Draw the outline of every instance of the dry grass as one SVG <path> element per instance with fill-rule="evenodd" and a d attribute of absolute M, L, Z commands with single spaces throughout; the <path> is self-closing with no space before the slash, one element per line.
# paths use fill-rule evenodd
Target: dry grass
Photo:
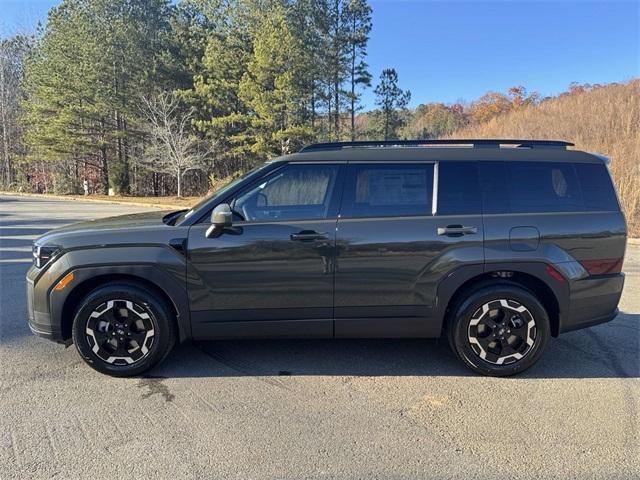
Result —
<path fill-rule="evenodd" d="M 634 80 L 624 84 L 609 85 L 584 92 L 568 94 L 546 101 L 536 107 L 527 107 L 495 118 L 485 123 L 470 126 L 456 132 L 452 137 L 465 138 L 511 138 L 534 139 L 557 139 L 573 141 L 578 149 L 604 154 L 611 159 L 610 168 L 616 184 L 619 197 L 626 215 L 630 236 L 640 237 L 640 80 Z"/>

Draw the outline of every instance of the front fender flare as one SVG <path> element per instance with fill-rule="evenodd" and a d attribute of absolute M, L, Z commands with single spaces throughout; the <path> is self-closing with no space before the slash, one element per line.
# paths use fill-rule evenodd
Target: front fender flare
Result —
<path fill-rule="evenodd" d="M 153 259 L 146 257 L 151 252 L 140 249 L 141 254 L 136 263 L 117 262 L 117 255 L 111 255 L 112 264 L 88 264 L 82 261 L 87 251 L 73 251 L 65 254 L 66 259 L 62 258 L 59 264 L 62 268 L 56 273 L 59 280 L 72 271 L 74 276 L 70 289 L 54 290 L 56 282 L 52 282 L 48 293 L 49 309 L 52 321 L 57 321 L 61 326 L 65 303 L 75 290 L 87 281 L 102 277 L 127 277 L 133 280 L 138 279 L 142 282 L 151 284 L 163 292 L 169 299 L 176 313 L 176 319 L 179 332 L 179 338 L 181 342 L 191 338 L 191 328 L 189 303 L 185 279 L 186 267 L 185 262 L 167 248 L 158 247 Z M 104 249 L 106 253 L 118 253 L 110 249 Z M 129 249 L 129 256 L 133 252 Z"/>

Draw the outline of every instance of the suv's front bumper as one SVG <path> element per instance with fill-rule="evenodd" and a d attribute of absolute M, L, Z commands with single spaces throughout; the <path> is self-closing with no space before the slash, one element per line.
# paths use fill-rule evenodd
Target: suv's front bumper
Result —
<path fill-rule="evenodd" d="M 31 331 L 36 335 L 60 343 L 64 343 L 60 326 L 52 324 L 51 317 L 48 306 L 48 288 L 45 287 L 44 292 L 41 292 L 39 288 L 36 288 L 36 281 L 39 271 L 34 266 L 28 272 L 26 280 L 28 321 L 28 325 Z"/>

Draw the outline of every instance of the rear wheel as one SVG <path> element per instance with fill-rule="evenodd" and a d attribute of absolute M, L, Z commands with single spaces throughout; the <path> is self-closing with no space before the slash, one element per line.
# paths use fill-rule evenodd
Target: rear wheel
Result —
<path fill-rule="evenodd" d="M 454 308 L 449 331 L 449 339 L 453 350 L 462 361 L 473 370 L 484 375 L 497 376 L 507 376 L 516 374 L 532 366 L 540 357 L 548 341 L 550 333 L 548 314 L 539 300 L 528 290 L 509 284 L 497 284 L 476 290 Z"/>
<path fill-rule="evenodd" d="M 164 300 L 153 291 L 137 284 L 117 282 L 104 285 L 94 290 L 81 301 L 76 311 L 73 326 L 73 340 L 80 355 L 91 367 L 103 373 L 115 376 L 128 376 L 137 375 L 153 367 L 166 357 L 175 343 L 176 336 L 174 317 Z"/>

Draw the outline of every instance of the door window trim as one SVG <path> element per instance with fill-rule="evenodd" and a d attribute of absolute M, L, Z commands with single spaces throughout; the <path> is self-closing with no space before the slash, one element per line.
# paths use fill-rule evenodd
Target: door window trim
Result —
<path fill-rule="evenodd" d="M 432 199 L 432 217 L 437 215 L 438 198 L 439 178 L 439 162 L 435 162 L 434 165 L 433 176 Z"/>

